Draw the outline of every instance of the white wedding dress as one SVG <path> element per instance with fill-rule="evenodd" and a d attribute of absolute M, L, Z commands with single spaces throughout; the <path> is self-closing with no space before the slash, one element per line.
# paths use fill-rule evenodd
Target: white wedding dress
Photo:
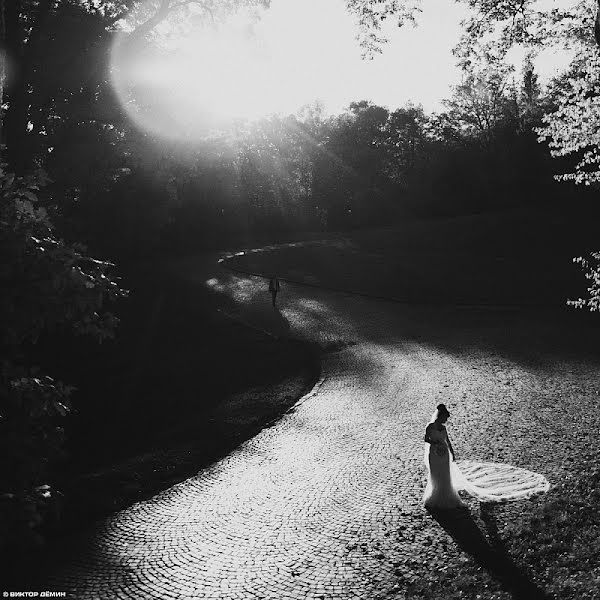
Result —
<path fill-rule="evenodd" d="M 432 443 L 425 443 L 425 462 L 428 472 L 428 479 L 423 500 L 425 507 L 429 509 L 445 509 L 458 508 L 464 505 L 458 494 L 458 482 L 453 481 L 454 469 L 450 468 L 451 460 L 447 435 L 445 428 L 439 429 L 434 424 L 430 424 L 427 429 L 427 434 Z"/>
<path fill-rule="evenodd" d="M 428 428 L 428 436 L 432 443 L 425 443 L 425 462 L 428 472 L 428 479 L 423 499 L 425 507 L 429 509 L 449 509 L 465 506 L 458 494 L 460 489 L 481 501 L 488 502 L 500 502 L 523 499 L 548 490 L 551 485 L 544 476 L 528 470 L 504 464 L 467 461 L 461 461 L 460 465 L 452 461 L 449 450 L 447 434 L 445 428 L 440 430 L 432 424 Z"/>

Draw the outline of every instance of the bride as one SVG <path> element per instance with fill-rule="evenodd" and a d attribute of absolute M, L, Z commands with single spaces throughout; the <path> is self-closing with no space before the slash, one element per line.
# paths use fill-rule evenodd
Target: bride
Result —
<path fill-rule="evenodd" d="M 429 509 L 446 509 L 457 508 L 465 506 L 457 492 L 457 485 L 453 484 L 450 463 L 450 454 L 453 462 L 455 458 L 453 449 L 444 424 L 448 420 L 450 413 L 444 404 L 439 404 L 436 409 L 431 421 L 427 426 L 424 441 L 429 445 L 425 447 L 425 462 L 429 474 L 423 500 L 425 507 Z"/>
<path fill-rule="evenodd" d="M 450 414 L 444 404 L 439 403 L 425 432 L 425 462 L 428 472 L 428 479 L 423 498 L 424 506 L 431 510 L 461 508 L 464 504 L 457 492 L 463 490 L 480 501 L 489 502 L 502 502 L 527 498 L 539 493 L 548 491 L 550 484 L 544 476 L 528 470 L 504 464 L 462 461 L 459 467 L 455 461 L 455 454 L 445 426 Z"/>

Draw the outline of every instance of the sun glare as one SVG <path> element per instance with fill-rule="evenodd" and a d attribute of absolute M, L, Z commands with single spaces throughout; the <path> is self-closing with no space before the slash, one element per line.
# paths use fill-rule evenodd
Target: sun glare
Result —
<path fill-rule="evenodd" d="M 259 42 L 238 29 L 230 27 L 219 31 L 207 29 L 191 33 L 176 46 L 156 52 L 131 56 L 129 49 L 118 43 L 113 47 L 112 64 L 113 84 L 122 103 L 134 120 L 144 127 L 164 135 L 178 137 L 187 133 L 191 135 L 217 125 L 228 119 L 257 117 L 276 108 L 274 104 L 266 106 L 264 100 L 274 95 L 261 95 L 259 91 L 269 87 L 269 82 L 265 75 L 268 70 L 268 58 L 261 49 Z"/>
<path fill-rule="evenodd" d="M 133 50 L 125 44 L 126 34 L 116 41 L 112 54 L 112 77 L 116 92 L 130 116 L 141 126 L 168 137 L 192 137 L 236 119 L 256 119 L 272 113 L 290 113 L 319 96 L 319 92 L 327 92 L 327 83 L 314 66 L 318 61 L 318 48 L 311 46 L 303 31 L 291 40 L 289 34 L 298 24 L 298 18 L 274 23 L 279 15 L 268 10 L 260 21 L 239 13 L 219 27 L 205 26 L 189 27 L 185 35 L 173 38 L 167 30 L 160 50 L 150 51 Z M 312 76 L 306 71 L 312 68 Z"/>

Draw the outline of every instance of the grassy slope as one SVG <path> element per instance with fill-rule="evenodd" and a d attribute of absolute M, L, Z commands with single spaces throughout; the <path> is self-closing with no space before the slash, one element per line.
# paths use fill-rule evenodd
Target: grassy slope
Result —
<path fill-rule="evenodd" d="M 585 281 L 571 259 L 595 248 L 596 220 L 594 212 L 587 209 L 563 214 L 557 208 L 542 212 L 538 209 L 514 210 L 496 214 L 488 214 L 427 221 L 408 221 L 403 225 L 387 229 L 347 234 L 345 243 L 340 240 L 324 249 L 309 245 L 302 250 L 292 247 L 271 255 L 253 254 L 236 258 L 231 264 L 257 272 L 272 270 L 289 279 L 307 279 L 311 283 L 409 301 L 431 303 L 541 305 L 562 306 L 567 298 L 585 292 Z"/>

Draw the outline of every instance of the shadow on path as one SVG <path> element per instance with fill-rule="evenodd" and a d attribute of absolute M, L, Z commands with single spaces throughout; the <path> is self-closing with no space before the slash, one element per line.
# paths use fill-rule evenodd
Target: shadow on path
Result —
<path fill-rule="evenodd" d="M 485 504 L 481 504 L 480 515 L 488 534 L 489 540 L 475 522 L 468 509 L 449 511 L 430 511 L 432 516 L 448 533 L 455 541 L 461 549 L 473 557 L 478 564 L 485 569 L 500 582 L 504 589 L 510 593 L 515 600 L 550 600 L 550 596 L 532 582 L 525 572 L 516 565 L 510 557 L 504 543 L 501 539 L 490 507 Z"/>
<path fill-rule="evenodd" d="M 275 334 L 280 338 L 285 338 L 289 337 L 290 333 L 290 324 L 287 318 L 280 311 L 279 307 L 275 306 L 273 309 L 273 315 L 272 320 Z"/>

